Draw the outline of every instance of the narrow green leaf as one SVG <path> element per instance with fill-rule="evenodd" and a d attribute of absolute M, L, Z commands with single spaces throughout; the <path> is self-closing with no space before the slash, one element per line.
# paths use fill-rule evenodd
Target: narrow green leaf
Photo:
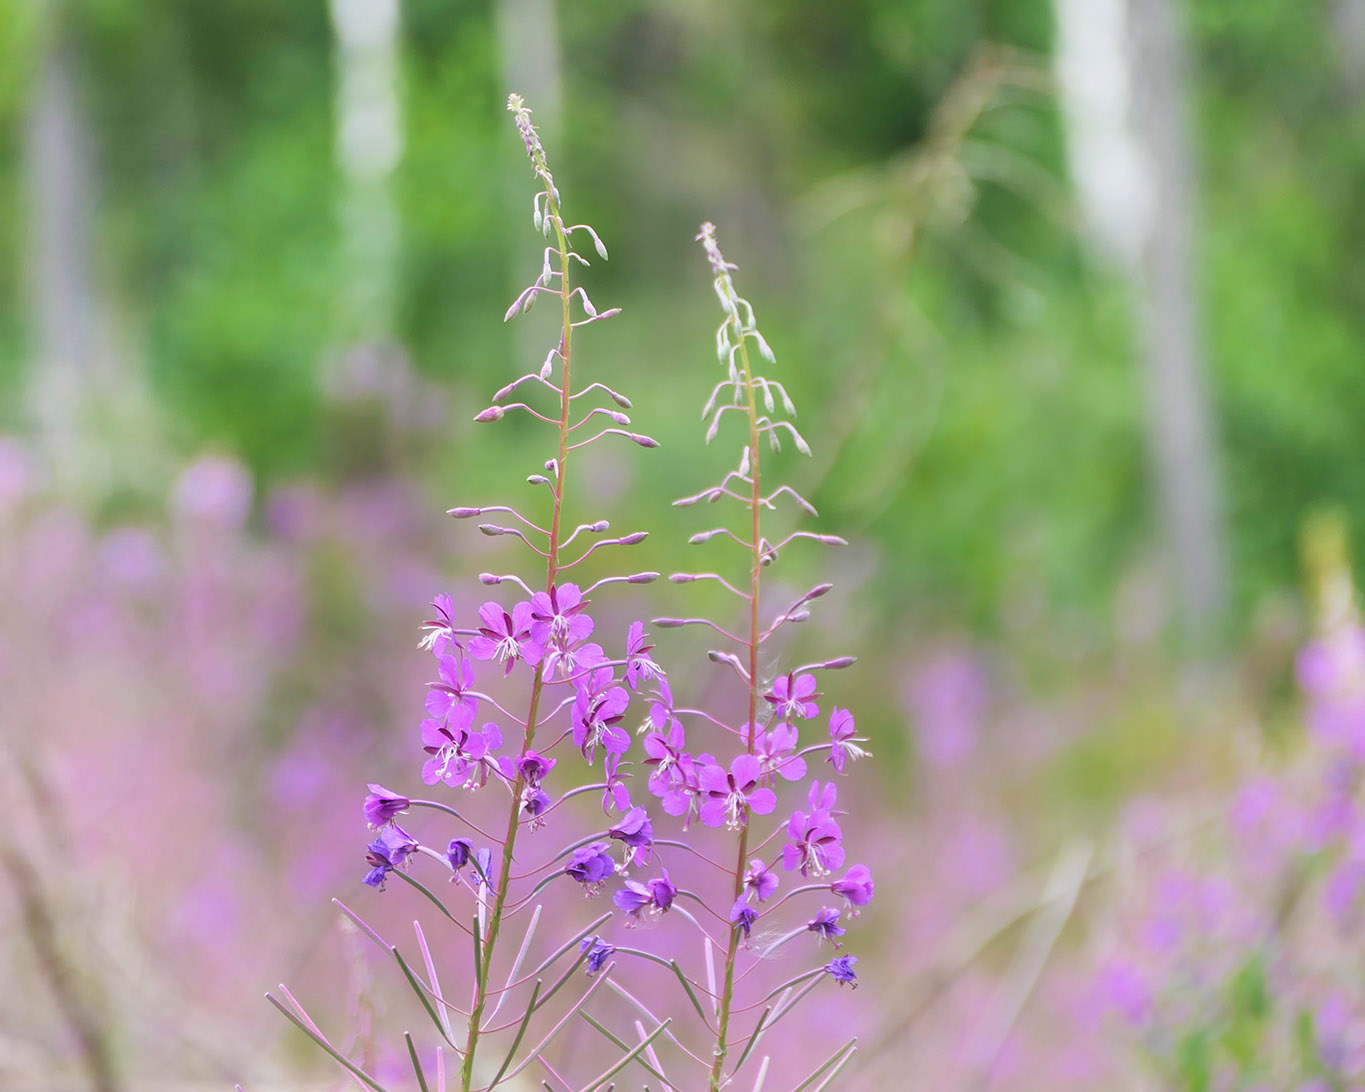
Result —
<path fill-rule="evenodd" d="M 856 1037 L 842 1046 L 791 1092 L 803 1092 L 817 1080 L 847 1052 L 850 1057 L 857 1041 Z M 820 1087 L 824 1087 L 823 1083 Z"/>
<path fill-rule="evenodd" d="M 405 882 L 418 890 L 430 900 L 442 913 L 446 917 L 453 922 L 457 921 L 440 899 L 424 885 L 400 870 L 394 870 L 390 875 L 395 875 Z"/>
<path fill-rule="evenodd" d="M 576 945 L 590 933 L 594 932 L 612 916 L 611 912 L 607 912 L 591 923 L 570 939 L 539 965 L 533 975 L 540 975 L 553 963 Z"/>
<path fill-rule="evenodd" d="M 536 1002 L 543 980 L 537 979 L 533 987 L 530 999 L 523 1017 L 507 1055 L 485 1092 L 491 1092 L 499 1083 L 510 1066 L 521 1043 L 536 1007 Z"/>
<path fill-rule="evenodd" d="M 377 1092 L 387 1092 L 387 1090 L 347 1058 L 318 1036 L 273 996 L 267 992 L 266 999 L 297 1027 L 336 1061 Z"/>
<path fill-rule="evenodd" d="M 404 1036 L 408 1049 L 411 1061 L 421 1092 L 430 1092 L 412 1037 L 409 1033 L 404 1032 Z"/>
<path fill-rule="evenodd" d="M 686 978 L 678 962 L 674 959 L 668 962 L 688 996 L 704 1025 L 709 1029 L 711 1025 L 707 1019 L 702 1006 L 691 985 Z"/>
<path fill-rule="evenodd" d="M 476 913 L 472 919 L 472 934 L 474 965 L 476 977 L 482 987 L 486 989 L 486 980 L 483 961 L 482 939 L 478 916 Z"/>
<path fill-rule="evenodd" d="M 734 1067 L 732 1074 L 737 1072 L 742 1068 L 753 1049 L 757 1044 L 761 1033 L 768 1018 L 772 1011 L 772 1007 L 770 1006 L 764 1009 Z"/>
<path fill-rule="evenodd" d="M 627 1051 L 631 1048 L 626 1042 L 618 1037 L 584 1010 L 581 1010 L 578 1015 L 584 1019 L 617 1047 L 623 1051 Z M 639 1061 L 641 1065 L 645 1068 L 654 1076 L 667 1083 L 667 1078 L 650 1064 L 643 1056 Z"/>
<path fill-rule="evenodd" d="M 417 996 L 442 1038 L 454 1048 L 454 1044 L 446 1035 L 443 1025 L 437 1012 L 428 999 L 426 988 L 412 970 L 403 958 L 397 947 L 393 946 L 389 949 L 408 981 L 413 991 Z"/>
<path fill-rule="evenodd" d="M 663 1021 L 657 1028 L 619 1060 L 600 1075 L 582 1088 L 580 1092 L 593 1092 L 604 1084 L 613 1076 L 639 1057 L 671 1024 L 671 1018 Z M 647 1067 L 648 1063 L 642 1063 Z"/>

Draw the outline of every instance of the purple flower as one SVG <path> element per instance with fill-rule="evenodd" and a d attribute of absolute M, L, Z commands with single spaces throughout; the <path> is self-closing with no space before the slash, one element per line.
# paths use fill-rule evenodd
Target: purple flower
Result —
<path fill-rule="evenodd" d="M 837 923 L 841 913 L 838 909 L 825 907 L 820 909 L 815 917 L 807 925 L 808 930 L 815 932 L 820 939 L 827 939 L 831 941 L 836 949 L 840 946 L 835 938 L 845 935 L 845 929 Z"/>
<path fill-rule="evenodd" d="M 545 676 L 549 677 L 552 673 L 557 672 L 562 680 L 577 679 L 582 673 L 607 662 L 609 658 L 599 644 L 590 642 L 577 646 L 553 646 L 545 650 L 543 667 Z"/>
<path fill-rule="evenodd" d="M 479 733 L 442 724 L 436 720 L 426 718 L 421 725 L 424 752 L 431 756 L 424 765 L 422 774 L 424 782 L 429 785 L 442 781 L 453 787 L 462 785 L 471 786 L 477 781 L 483 758 L 502 744 L 501 732 L 496 724 L 488 722 Z"/>
<path fill-rule="evenodd" d="M 789 870 L 799 870 L 803 876 L 822 876 L 842 866 L 846 855 L 841 843 L 842 835 L 841 829 L 831 816 L 836 797 L 836 789 L 832 782 L 822 788 L 816 780 L 811 786 L 808 798 L 812 809 L 810 815 L 798 810 L 792 814 L 787 825 L 790 842 L 783 848 L 783 865 Z"/>
<path fill-rule="evenodd" d="M 467 864 L 470 859 L 472 851 L 472 844 L 470 840 L 465 838 L 457 838 L 450 841 L 446 855 L 446 858 L 455 874 Z"/>
<path fill-rule="evenodd" d="M 599 973 L 609 957 L 616 951 L 615 947 L 604 942 L 597 935 L 583 939 L 580 943 L 580 952 L 587 953 L 587 974 L 591 976 Z"/>
<path fill-rule="evenodd" d="M 659 914 L 668 910 L 677 894 L 677 889 L 671 882 L 666 869 L 661 869 L 661 876 L 652 879 L 645 884 L 627 880 L 624 888 L 613 895 L 615 905 L 633 919 L 638 920 L 641 912 L 647 908 L 651 914 Z"/>
<path fill-rule="evenodd" d="M 407 810 L 411 803 L 410 799 L 392 792 L 377 784 L 372 783 L 367 786 L 369 791 L 364 803 L 364 814 L 369 827 L 377 828 L 393 821 L 396 816 Z"/>
<path fill-rule="evenodd" d="M 629 809 L 608 832 L 611 838 L 622 841 L 629 849 L 627 863 L 639 859 L 647 861 L 653 838 L 652 824 L 645 808 L 636 806 Z"/>
<path fill-rule="evenodd" d="M 608 852 L 608 843 L 599 841 L 574 849 L 570 863 L 565 867 L 564 872 L 581 884 L 588 886 L 600 885 L 616 871 L 616 864 Z"/>
<path fill-rule="evenodd" d="M 746 895 L 753 895 L 761 902 L 765 901 L 774 894 L 779 885 L 779 877 L 769 869 L 761 859 L 754 858 L 749 861 L 747 870 L 743 879 Z"/>
<path fill-rule="evenodd" d="M 630 735 L 618 726 L 630 701 L 628 692 L 622 687 L 609 685 L 615 680 L 610 667 L 601 667 L 591 671 L 590 686 L 579 685 L 573 707 L 573 740 L 590 764 L 599 744 L 609 753 L 620 755 L 630 747 Z"/>
<path fill-rule="evenodd" d="M 643 622 L 636 621 L 629 626 L 626 650 L 626 680 L 632 690 L 638 690 L 640 681 L 648 681 L 663 676 L 664 672 L 648 655 L 655 646 L 644 644 Z"/>
<path fill-rule="evenodd" d="M 472 666 L 467 660 L 457 661 L 454 656 L 444 655 L 438 659 L 440 682 L 428 684 L 430 688 L 426 698 L 426 708 L 432 717 L 439 719 L 450 718 L 463 727 L 473 722 L 477 710 L 477 700 L 469 691 L 474 685 L 474 674 Z"/>
<path fill-rule="evenodd" d="M 610 815 L 613 807 L 622 815 L 631 808 L 630 794 L 624 783 L 625 775 L 620 772 L 621 763 L 619 754 L 608 752 L 604 757 L 604 775 L 605 781 L 602 802 L 602 807 L 605 814 Z"/>
<path fill-rule="evenodd" d="M 846 761 L 871 756 L 871 752 L 857 745 L 868 741 L 863 738 L 855 736 L 855 724 L 854 719 L 848 710 L 835 707 L 832 712 L 830 722 L 831 749 L 827 759 L 839 774 L 843 774 Z"/>
<path fill-rule="evenodd" d="M 849 907 L 863 907 L 870 903 L 874 895 L 874 883 L 869 867 L 859 864 L 850 867 L 842 878 L 831 883 L 830 890 L 836 895 L 844 898 Z M 852 916 L 856 916 L 856 910 Z"/>
<path fill-rule="evenodd" d="M 808 673 L 797 676 L 792 672 L 775 680 L 772 690 L 763 697 L 774 706 L 779 719 L 788 722 L 798 719 L 812 719 L 819 715 L 819 708 L 813 699 L 820 697 L 816 690 L 817 682 L 814 676 Z"/>
<path fill-rule="evenodd" d="M 538 786 L 554 767 L 558 760 L 543 756 L 532 750 L 528 750 L 516 761 L 515 772 L 521 776 L 528 785 Z"/>
<path fill-rule="evenodd" d="M 671 816 L 683 818 L 683 830 L 687 830 L 691 821 L 699 812 L 702 793 L 699 782 L 699 766 L 705 768 L 714 759 L 708 754 L 699 755 L 695 761 L 691 756 L 684 754 L 679 757 L 675 770 L 675 775 L 667 786 L 662 786 L 661 802 L 665 812 Z M 651 780 L 651 791 L 656 788 Z"/>
<path fill-rule="evenodd" d="M 759 786 L 761 771 L 759 760 L 752 755 L 740 754 L 733 759 L 728 773 L 722 766 L 709 764 L 702 767 L 698 774 L 699 789 L 708 798 L 701 804 L 700 817 L 707 826 L 716 827 L 723 824 L 730 829 L 737 829 L 745 823 L 748 810 L 760 815 L 770 814 L 776 807 L 776 797 L 772 790 Z"/>
<path fill-rule="evenodd" d="M 594 622 L 585 612 L 587 604 L 576 584 L 567 584 L 560 586 L 551 586 L 548 592 L 536 592 L 531 601 L 531 638 L 545 650 L 553 647 L 561 649 L 582 642 L 593 632 Z"/>
<path fill-rule="evenodd" d="M 521 812 L 532 820 L 531 829 L 537 829 L 547 822 L 542 817 L 549 808 L 551 803 L 550 798 L 541 788 L 529 784 L 522 790 L 521 801 Z"/>
<path fill-rule="evenodd" d="M 728 919 L 742 931 L 745 939 L 750 939 L 752 927 L 758 916 L 758 912 L 748 905 L 746 899 L 742 896 L 735 900 Z"/>
<path fill-rule="evenodd" d="M 544 649 L 531 638 L 531 605 L 527 602 L 517 603 L 510 614 L 496 602 L 487 602 L 480 608 L 479 613 L 484 625 L 480 627 L 479 635 L 470 639 L 468 647 L 470 656 L 481 661 L 497 660 L 506 662 L 505 674 L 510 675 L 515 662 L 520 659 L 531 665 L 539 663 Z"/>
<path fill-rule="evenodd" d="M 849 955 L 837 956 L 828 964 L 823 969 L 830 974 L 840 984 L 851 983 L 856 990 L 857 982 L 857 977 L 852 968 L 858 961 L 858 957 Z"/>
<path fill-rule="evenodd" d="M 407 858 L 417 847 L 418 843 L 397 825 L 388 825 L 381 830 L 376 840 L 367 847 L 366 861 L 372 867 L 363 880 L 365 884 L 382 890 L 388 873 L 402 865 Z"/>
<path fill-rule="evenodd" d="M 418 648 L 431 650 L 438 658 L 450 653 L 452 646 L 456 648 L 460 647 L 453 634 L 453 624 L 454 610 L 452 598 L 447 594 L 441 594 L 434 599 L 433 604 L 436 617 L 424 621 L 421 626 L 425 633 L 419 644 Z"/>
<path fill-rule="evenodd" d="M 642 764 L 655 767 L 649 778 L 649 789 L 655 796 L 662 796 L 681 776 L 678 767 L 686 752 L 686 738 L 681 722 L 666 711 L 661 704 L 656 703 L 651 707 L 650 720 L 657 728 L 644 737 L 643 746 L 646 756 Z"/>
<path fill-rule="evenodd" d="M 769 732 L 749 724 L 741 737 L 754 755 L 759 759 L 764 783 L 773 786 L 777 774 L 787 781 L 796 781 L 804 778 L 807 768 L 805 760 L 794 754 L 798 740 L 797 730 L 790 723 L 780 722 Z"/>

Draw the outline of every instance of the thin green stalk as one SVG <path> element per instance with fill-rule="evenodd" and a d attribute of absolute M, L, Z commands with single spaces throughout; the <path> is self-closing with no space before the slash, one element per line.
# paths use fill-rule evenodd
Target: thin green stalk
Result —
<path fill-rule="evenodd" d="M 760 439 L 756 398 L 750 362 L 737 306 L 732 306 L 732 321 L 736 330 L 746 394 L 749 429 L 750 468 L 752 485 L 751 506 L 751 528 L 750 631 L 748 645 L 749 696 L 747 753 L 752 754 L 755 740 L 759 694 L 758 661 L 760 639 L 759 616 L 759 596 L 762 562 L 760 531 L 761 508 Z M 728 1026 L 733 998 L 735 967 L 741 931 L 737 925 L 732 925 L 727 948 L 718 1017 L 716 1045 L 709 1086 L 711 1092 L 719 1091 L 728 1050 Z M 746 805 L 734 873 L 734 899 L 739 899 L 743 892 L 743 879 L 748 855 L 749 813 Z"/>
<path fill-rule="evenodd" d="M 569 248 L 552 188 L 546 185 L 546 214 L 554 225 L 561 274 L 562 329 L 559 349 L 563 364 L 558 462 L 554 482 L 553 514 L 547 551 L 547 592 L 553 587 L 559 570 L 558 554 L 565 485 L 565 466 L 568 450 L 571 379 L 570 361 L 572 328 Z M 519 807 L 525 780 L 519 771 L 513 785 L 499 881 L 482 948 L 475 970 L 475 997 L 468 1024 L 468 1031 L 461 1073 L 461 1092 L 473 1092 L 475 1055 L 488 996 L 488 984 L 509 887 L 516 838 L 520 828 Z M 522 754 L 533 746 L 544 679 L 544 660 L 535 669 L 522 749 Z"/>

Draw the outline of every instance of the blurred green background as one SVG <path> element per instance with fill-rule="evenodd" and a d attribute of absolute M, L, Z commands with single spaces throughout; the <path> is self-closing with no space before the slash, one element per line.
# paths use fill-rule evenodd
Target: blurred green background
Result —
<path fill-rule="evenodd" d="M 869 546 L 873 614 L 997 633 L 1043 628 L 1087 645 L 1110 642 L 1128 610 L 1115 589 L 1136 572 L 1172 576 L 1149 454 L 1153 407 L 1143 393 L 1141 279 L 1088 238 L 1067 155 L 1068 127 L 1056 80 L 1061 2 L 913 2 L 459 3 L 407 0 L 375 39 L 388 67 L 370 79 L 365 20 L 389 4 L 71 0 L 0 8 L 0 195 L 0 364 L 7 427 L 50 432 L 57 479 L 120 512 L 161 494 L 169 462 L 212 448 L 240 454 L 265 486 L 300 476 L 359 476 L 398 463 L 422 475 L 443 505 L 501 483 L 493 459 L 470 450 L 466 423 L 492 388 L 539 359 L 536 339 L 503 330 L 500 314 L 538 265 L 522 154 L 502 105 L 517 78 L 536 111 L 572 217 L 594 223 L 613 253 L 590 277 L 599 304 L 624 307 L 624 320 L 591 340 L 592 366 L 630 390 L 645 424 L 674 448 L 695 440 L 673 407 L 697 403 L 709 377 L 712 314 L 694 226 L 715 218 L 807 420 L 816 458 L 796 472 L 829 522 Z M 1295 529 L 1314 505 L 1342 505 L 1352 526 L 1365 517 L 1365 480 L 1354 470 L 1362 410 L 1360 232 L 1365 112 L 1349 3 L 1194 0 L 1174 12 L 1189 79 L 1176 84 L 1192 151 L 1185 233 L 1220 531 L 1221 634 L 1236 635 L 1269 594 L 1296 584 Z M 405 372 L 451 395 L 444 416 L 384 436 L 346 389 Z M 390 110 L 375 139 L 402 143 L 387 161 L 348 169 L 338 149 L 349 79 L 364 109 Z M 64 240 L 49 236 L 61 171 L 76 172 Z M 633 497 L 688 487 L 667 454 Z M 54 252 L 73 267 L 54 304 L 39 268 Z M 83 333 L 45 332 L 35 315 L 53 306 Z M 67 146 L 55 167 L 38 148 L 65 124 Z M 46 390 L 43 375 L 57 368 L 76 374 Z"/>

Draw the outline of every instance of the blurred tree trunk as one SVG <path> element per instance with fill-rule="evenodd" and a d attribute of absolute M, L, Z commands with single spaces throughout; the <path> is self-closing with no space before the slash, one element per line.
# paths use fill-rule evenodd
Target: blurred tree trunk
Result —
<path fill-rule="evenodd" d="M 89 127 L 80 98 L 76 52 L 68 35 L 55 25 L 47 38 L 27 104 L 24 165 L 27 212 L 26 267 L 34 367 L 31 377 L 30 400 L 42 447 L 49 458 L 68 463 L 79 439 L 79 415 L 75 410 L 94 370 L 97 312 L 92 239 L 93 191 Z M 56 467 L 58 478 L 68 477 L 68 467 Z"/>
<path fill-rule="evenodd" d="M 1172 0 L 1055 0 L 1058 36 L 1057 61 L 1073 174 L 1087 219 L 1101 250 L 1125 269 L 1134 286 L 1136 319 L 1146 395 L 1149 443 L 1155 490 L 1184 634 L 1197 647 L 1207 647 L 1217 639 L 1227 606 L 1227 570 L 1223 525 L 1223 498 L 1212 413 L 1204 386 L 1192 244 L 1194 190 L 1192 154 L 1188 124 L 1188 62 Z"/>
<path fill-rule="evenodd" d="M 1338 62 L 1343 83 L 1351 94 L 1358 96 L 1365 91 L 1365 0 L 1333 0 L 1330 17 L 1330 30 L 1337 46 Z"/>

